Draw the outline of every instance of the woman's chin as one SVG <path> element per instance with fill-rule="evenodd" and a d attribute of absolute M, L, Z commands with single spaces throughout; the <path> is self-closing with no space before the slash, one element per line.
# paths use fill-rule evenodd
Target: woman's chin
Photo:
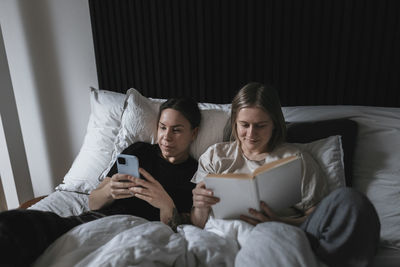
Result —
<path fill-rule="evenodd" d="M 263 151 L 266 149 L 263 149 L 261 143 L 259 142 L 254 143 L 252 142 L 246 142 L 245 146 L 245 150 L 251 153 L 258 154 L 264 153 L 267 151 Z"/>
<path fill-rule="evenodd" d="M 257 150 L 261 147 L 260 146 L 258 142 L 246 142 L 245 147 L 246 145 L 247 150 Z"/>
<path fill-rule="evenodd" d="M 162 156 L 165 158 L 169 157 L 173 157 L 174 155 L 173 151 L 169 150 L 162 150 Z"/>

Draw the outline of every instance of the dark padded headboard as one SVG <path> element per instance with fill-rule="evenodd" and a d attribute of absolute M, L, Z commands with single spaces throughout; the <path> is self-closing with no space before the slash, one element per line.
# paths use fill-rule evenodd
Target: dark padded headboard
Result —
<path fill-rule="evenodd" d="M 123 92 L 132 87 L 136 88 L 145 96 L 162 98 L 189 95 L 202 102 L 228 103 L 239 88 L 251 80 L 274 84 L 280 94 L 282 105 L 331 105 L 344 104 L 400 107 L 400 2 L 387 0 L 290 0 L 97 0 L 89 0 L 99 83 L 101 89 Z"/>

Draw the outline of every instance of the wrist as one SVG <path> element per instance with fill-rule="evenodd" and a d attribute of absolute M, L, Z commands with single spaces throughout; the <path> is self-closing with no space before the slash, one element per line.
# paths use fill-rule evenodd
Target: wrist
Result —
<path fill-rule="evenodd" d="M 208 215 L 210 213 L 211 209 L 211 207 L 197 207 L 193 206 L 193 209 L 196 214 L 201 214 L 205 215 L 204 214 Z"/>
<path fill-rule="evenodd" d="M 168 218 L 172 217 L 173 213 L 173 210 L 177 208 L 176 207 L 173 201 L 166 203 L 164 206 L 160 207 L 160 217 L 169 219 Z"/>
<path fill-rule="evenodd" d="M 176 209 L 176 207 L 172 199 L 169 199 L 169 200 L 165 202 L 165 203 L 161 208 L 160 206 L 160 210 L 169 211 L 173 212 L 172 211 L 175 207 Z"/>
<path fill-rule="evenodd" d="M 192 224 L 201 228 L 204 228 L 205 225 L 208 220 L 209 215 L 211 208 L 209 207 L 201 207 L 203 208 L 193 206 L 192 209 L 191 215 L 190 216 Z"/>

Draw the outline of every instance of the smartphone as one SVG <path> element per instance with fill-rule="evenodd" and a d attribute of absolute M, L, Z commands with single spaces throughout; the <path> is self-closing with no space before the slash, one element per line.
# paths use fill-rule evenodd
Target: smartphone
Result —
<path fill-rule="evenodd" d="M 140 178 L 139 170 L 139 161 L 137 157 L 133 155 L 121 154 L 120 153 L 117 157 L 117 165 L 118 173 L 123 174 L 127 174 L 135 177 Z"/>

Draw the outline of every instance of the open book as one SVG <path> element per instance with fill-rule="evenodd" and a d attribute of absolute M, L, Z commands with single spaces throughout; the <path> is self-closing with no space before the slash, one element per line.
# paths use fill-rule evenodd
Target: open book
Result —
<path fill-rule="evenodd" d="M 301 192 L 302 166 L 300 156 L 295 155 L 272 162 L 259 167 L 253 173 L 247 174 L 232 173 L 224 174 L 208 174 L 204 180 L 207 188 L 213 190 L 215 196 L 220 198 L 220 202 L 212 206 L 212 208 L 215 218 L 224 219 L 238 219 L 240 215 L 245 215 L 250 216 L 248 209 L 253 208 L 260 211 L 260 200 L 264 201 L 272 210 L 277 211 L 287 208 L 301 201 Z"/>

